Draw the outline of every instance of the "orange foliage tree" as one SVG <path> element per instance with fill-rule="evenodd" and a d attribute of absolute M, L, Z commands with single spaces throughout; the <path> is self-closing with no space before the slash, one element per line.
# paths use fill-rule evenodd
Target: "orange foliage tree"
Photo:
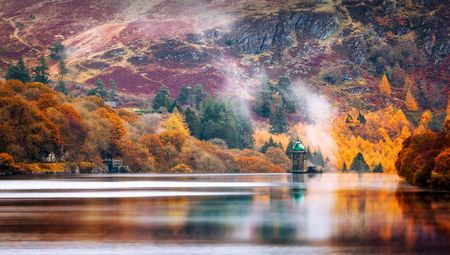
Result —
<path fill-rule="evenodd" d="M 345 120 L 346 116 L 342 116 L 338 118 L 333 122 L 331 131 L 337 146 L 336 160 L 335 164 L 338 169 L 343 169 L 344 162 L 348 167 L 355 156 L 359 151 L 363 154 L 371 170 L 380 162 L 385 172 L 395 172 L 395 167 L 394 163 L 398 153 L 401 149 L 402 143 L 411 133 L 413 128 L 402 111 L 392 106 L 387 107 L 387 108 L 365 114 L 366 124 L 359 124 L 349 129 Z"/>
<path fill-rule="evenodd" d="M 381 79 L 379 87 L 380 89 L 380 93 L 385 96 L 390 96 L 391 94 L 391 86 L 386 75 L 387 74 L 383 74 L 382 78 Z"/>
<path fill-rule="evenodd" d="M 0 97 L 0 150 L 10 154 L 18 161 L 24 161 L 29 160 L 34 161 L 38 161 L 45 157 L 50 153 L 59 153 L 59 148 L 61 144 L 60 134 L 58 128 L 33 104 L 16 95 L 12 97 Z"/>
<path fill-rule="evenodd" d="M 418 106 L 416 101 L 413 95 L 412 94 L 410 89 L 408 89 L 406 95 L 405 100 L 404 104 L 405 103 L 406 108 L 410 111 L 416 111 L 418 110 Z"/>
<path fill-rule="evenodd" d="M 416 185 L 450 190 L 450 120 L 447 120 L 443 131 L 439 133 L 435 133 L 428 131 L 414 135 L 404 141 L 402 150 L 399 153 L 396 162 L 396 167 L 399 175 L 405 177 L 408 182 Z"/>

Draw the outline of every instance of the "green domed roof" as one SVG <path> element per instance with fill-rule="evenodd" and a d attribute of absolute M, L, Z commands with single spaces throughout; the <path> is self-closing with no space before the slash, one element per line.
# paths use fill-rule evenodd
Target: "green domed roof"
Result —
<path fill-rule="evenodd" d="M 305 151 L 305 147 L 304 146 L 301 142 L 297 142 L 292 148 L 292 151 L 302 152 Z"/>

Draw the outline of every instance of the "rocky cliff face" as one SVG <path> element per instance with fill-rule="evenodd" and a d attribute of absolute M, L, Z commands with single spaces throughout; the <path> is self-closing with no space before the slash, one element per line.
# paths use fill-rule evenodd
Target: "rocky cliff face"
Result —
<path fill-rule="evenodd" d="M 285 47 L 291 47 L 295 41 L 301 40 L 318 39 L 323 40 L 327 38 L 336 31 L 339 21 L 337 14 L 324 13 L 302 12 L 280 12 L 272 17 L 252 18 L 254 17 L 246 18 L 236 24 L 236 30 L 230 35 L 231 42 L 238 51 L 249 54 L 258 54 L 268 50 L 281 49 Z"/>

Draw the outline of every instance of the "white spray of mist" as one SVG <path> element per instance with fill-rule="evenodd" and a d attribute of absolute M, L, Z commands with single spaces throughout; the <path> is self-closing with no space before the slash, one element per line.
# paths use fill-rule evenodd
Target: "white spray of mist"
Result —
<path fill-rule="evenodd" d="M 304 116 L 305 122 L 298 124 L 299 128 L 297 129 L 298 135 L 304 139 L 304 143 L 314 151 L 320 150 L 323 156 L 329 159 L 331 163 L 335 161 L 335 157 L 337 150 L 337 146 L 335 141 L 331 134 L 331 124 L 334 117 L 334 110 L 326 97 L 312 91 L 305 83 L 300 81 L 301 82 L 295 82 L 294 87 L 294 91 L 300 107 L 300 111 Z"/>
<path fill-rule="evenodd" d="M 232 100 L 234 110 L 239 112 L 246 116 L 251 116 L 251 108 L 249 103 L 253 98 L 254 92 L 260 85 L 262 80 L 266 79 L 266 75 L 264 70 L 255 67 L 249 62 L 242 58 L 239 63 L 238 60 L 228 57 L 222 56 L 215 66 L 221 66 L 225 80 L 223 95 L 224 97 Z"/>

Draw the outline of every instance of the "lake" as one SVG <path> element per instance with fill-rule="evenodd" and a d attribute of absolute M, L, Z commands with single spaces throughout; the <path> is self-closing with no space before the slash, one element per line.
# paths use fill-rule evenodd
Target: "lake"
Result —
<path fill-rule="evenodd" d="M 312 175 L 268 174 L 203 174 L 181 175 L 147 174 L 93 175 L 4 178 L 0 180 L 0 254 L 159 254 L 277 254 L 414 254 L 418 253 L 437 254 L 448 254 L 450 247 L 450 193 L 424 190 L 405 184 L 397 175 L 379 174 L 330 174 Z"/>

